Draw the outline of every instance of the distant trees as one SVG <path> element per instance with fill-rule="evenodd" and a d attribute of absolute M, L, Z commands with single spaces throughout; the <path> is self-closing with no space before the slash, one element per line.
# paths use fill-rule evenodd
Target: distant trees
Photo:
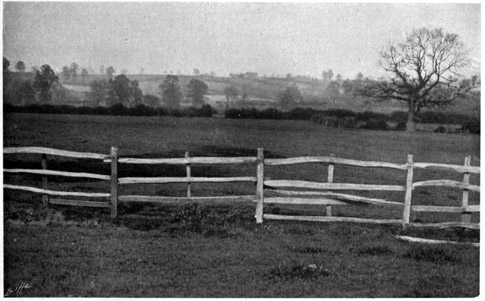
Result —
<path fill-rule="evenodd" d="M 406 130 L 412 133 L 416 128 L 414 117 L 423 108 L 431 108 L 450 104 L 454 100 L 465 95 L 472 89 L 479 86 L 480 82 L 478 77 L 466 80 L 458 73 L 459 69 L 467 65 L 469 61 L 463 44 L 459 40 L 456 34 L 446 33 L 441 29 L 432 29 L 422 28 L 416 29 L 407 35 L 405 41 L 396 45 L 390 45 L 381 52 L 381 66 L 389 75 L 387 79 L 376 81 L 367 81 L 359 91 L 360 95 L 382 102 L 392 99 L 404 102 L 408 107 Z"/>
<path fill-rule="evenodd" d="M 127 107 L 131 107 L 142 104 L 144 97 L 137 80 L 130 81 L 125 75 L 122 74 L 115 77 L 114 80 L 93 80 L 90 84 L 90 99 L 97 105 L 106 105 L 110 106 L 115 105 L 121 105 Z"/>
<path fill-rule="evenodd" d="M 82 82 L 84 82 L 89 73 L 87 69 L 86 68 L 82 68 L 81 73 Z"/>
<path fill-rule="evenodd" d="M 107 67 L 105 71 L 108 76 L 108 77 L 110 80 L 115 72 L 115 70 L 113 66 L 108 66 L 110 67 Z"/>
<path fill-rule="evenodd" d="M 228 86 L 224 89 L 224 93 L 226 97 L 226 109 L 229 107 L 229 103 L 230 99 L 237 99 L 239 92 L 237 88 L 233 86 Z"/>
<path fill-rule="evenodd" d="M 331 81 L 333 77 L 334 73 L 333 73 L 332 69 L 328 69 L 330 70 L 324 71 L 322 73 L 322 77 L 324 81 Z"/>
<path fill-rule="evenodd" d="M 38 96 L 41 103 L 47 103 L 51 101 L 52 95 L 52 87 L 54 83 L 58 82 L 58 78 L 53 71 L 49 65 L 46 64 L 41 66 L 40 70 L 36 72 L 34 81 L 33 85 L 34 89 L 38 92 Z"/>
<path fill-rule="evenodd" d="M 109 87 L 108 82 L 105 80 L 93 80 L 90 84 L 90 91 L 89 95 L 91 99 L 96 105 L 97 106 L 101 105 L 107 98 Z"/>
<path fill-rule="evenodd" d="M 160 99 L 157 97 L 153 95 L 145 95 L 143 98 L 143 103 L 148 106 L 155 107 L 159 107 L 160 105 Z"/>
<path fill-rule="evenodd" d="M 10 62 L 7 58 L 3 57 L 3 82 L 4 88 L 9 83 L 10 79 L 10 69 L 9 71 Z"/>
<path fill-rule="evenodd" d="M 77 70 L 79 69 L 79 65 L 77 63 L 73 62 L 70 67 L 70 72 L 73 80 L 76 80 L 77 76 Z"/>
<path fill-rule="evenodd" d="M 175 109 L 180 107 L 180 103 L 182 98 L 182 93 L 180 88 L 179 81 L 178 77 L 174 75 L 167 75 L 164 81 L 158 86 L 162 92 L 162 99 L 165 104 L 170 108 Z"/>
<path fill-rule="evenodd" d="M 71 72 L 69 67 L 68 66 L 64 66 L 61 73 L 65 80 L 69 80 L 71 75 Z"/>
<path fill-rule="evenodd" d="M 136 80 L 132 80 L 130 84 L 131 89 L 132 91 L 133 103 L 135 106 L 138 105 L 143 104 L 143 95 L 142 91 L 139 87 L 139 82 Z"/>
<path fill-rule="evenodd" d="M 18 92 L 18 103 L 22 105 L 27 105 L 31 104 L 36 101 L 35 100 L 35 91 L 30 81 L 24 81 L 20 86 Z"/>
<path fill-rule="evenodd" d="M 130 87 L 130 80 L 123 74 L 122 74 L 115 77 L 112 86 L 113 84 L 113 89 L 116 94 L 117 98 L 117 102 L 118 102 L 126 106 L 128 106 L 130 102 L 130 100 L 132 96 L 132 91 Z"/>
<path fill-rule="evenodd" d="M 303 99 L 301 92 L 299 91 L 297 87 L 293 86 L 289 87 L 287 87 L 284 92 L 282 92 L 279 96 L 279 100 L 280 106 L 284 109 L 286 109 L 291 106 L 294 105 L 299 102 Z"/>
<path fill-rule="evenodd" d="M 192 98 L 194 106 L 200 106 L 204 104 L 204 97 L 208 92 L 208 87 L 206 83 L 202 81 L 195 79 L 191 79 L 188 85 L 187 84 L 188 92 L 188 98 Z"/>
<path fill-rule="evenodd" d="M 26 68 L 25 64 L 24 62 L 20 60 L 20 61 L 17 62 L 15 66 L 15 69 L 19 72 L 24 72 Z"/>

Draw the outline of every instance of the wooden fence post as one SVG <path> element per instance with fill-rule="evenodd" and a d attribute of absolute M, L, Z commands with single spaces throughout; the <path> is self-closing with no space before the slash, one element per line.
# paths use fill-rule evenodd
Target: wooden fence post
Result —
<path fill-rule="evenodd" d="M 413 155 L 409 154 L 407 158 L 407 173 L 406 186 L 404 204 L 403 208 L 402 223 L 402 228 L 405 228 L 408 223 L 409 225 L 410 219 L 411 204 L 413 185 Z"/>
<path fill-rule="evenodd" d="M 264 192 L 263 194 L 264 188 L 264 153 L 263 148 L 258 148 L 257 151 L 257 172 L 256 195 L 257 199 L 255 219 L 256 217 L 256 223 L 259 224 L 263 223 L 263 212 Z"/>
<path fill-rule="evenodd" d="M 48 207 L 49 200 L 49 196 L 44 194 L 43 196 L 42 194 L 42 200 L 43 206 L 44 208 Z M 47 156 L 46 154 L 42 154 L 42 169 L 45 170 L 47 169 Z M 43 189 L 47 190 L 48 188 L 48 182 L 47 177 L 45 174 L 42 178 L 42 185 Z"/>
<path fill-rule="evenodd" d="M 186 174 L 187 178 L 190 178 L 191 176 L 191 170 L 190 163 L 187 163 L 186 166 Z M 191 197 L 191 184 L 189 181 L 187 184 L 187 197 Z M 185 153 L 185 158 L 188 159 L 189 157 L 189 153 L 187 150 Z"/>
<path fill-rule="evenodd" d="M 334 164 L 332 163 L 331 162 L 328 166 L 328 171 L 327 182 L 329 183 L 333 183 L 334 171 Z M 333 206 L 329 205 L 327 206 L 326 207 L 326 215 L 328 216 L 332 216 L 332 207 Z M 334 154 L 331 154 L 330 157 L 334 157 Z"/>
<path fill-rule="evenodd" d="M 471 212 L 464 211 L 468 209 L 469 191 L 468 189 L 463 189 L 462 202 L 462 208 L 463 210 L 461 218 L 463 223 L 471 223 Z M 464 176 L 463 183 L 465 184 L 469 184 L 470 177 L 470 173 L 465 171 Z M 464 166 L 468 167 L 469 165 L 470 167 L 471 156 L 469 156 L 465 158 Z"/>
<path fill-rule="evenodd" d="M 118 194 L 118 150 L 116 147 L 112 147 L 111 150 L 111 218 L 116 220 L 117 216 Z"/>

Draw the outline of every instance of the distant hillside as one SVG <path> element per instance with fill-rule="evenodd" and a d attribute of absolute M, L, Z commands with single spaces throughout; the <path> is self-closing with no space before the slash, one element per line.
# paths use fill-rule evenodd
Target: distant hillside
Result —
<path fill-rule="evenodd" d="M 300 107 L 309 107 L 324 110 L 335 108 L 351 110 L 358 112 L 367 111 L 373 111 L 383 113 L 389 113 L 393 111 L 406 110 L 404 104 L 396 101 L 379 104 L 367 99 L 359 99 L 349 95 L 339 95 L 335 96 L 329 95 L 328 87 L 330 82 L 321 80 L 297 77 L 287 78 L 253 77 L 249 78 L 239 77 L 214 77 L 205 75 L 197 76 L 179 75 L 180 84 L 183 94 L 187 95 L 187 86 L 191 79 L 195 78 L 205 82 L 209 88 L 209 94 L 206 101 L 221 112 L 226 108 L 226 98 L 224 92 L 225 87 L 233 86 L 240 91 L 239 99 L 243 91 L 249 96 L 244 103 L 230 103 L 230 106 L 254 107 L 260 109 L 271 107 L 278 107 L 279 94 L 290 86 L 295 86 L 301 91 L 304 101 L 296 105 Z M 59 80 L 61 85 L 59 94 L 63 100 L 58 102 L 65 104 L 79 105 L 89 103 L 89 83 L 94 80 L 107 79 L 106 75 L 95 75 L 88 75 L 84 80 L 79 76 L 75 81 L 65 80 L 59 74 Z M 137 80 L 144 95 L 148 94 L 161 97 L 161 92 L 159 86 L 165 79 L 166 75 L 144 74 L 126 74 L 130 80 Z M 480 116 L 480 97 L 470 97 L 464 100 L 457 101 L 454 105 L 444 109 L 445 112 L 453 112 L 478 117 Z M 34 81 L 31 73 L 20 73 L 12 72 L 13 79 Z"/>

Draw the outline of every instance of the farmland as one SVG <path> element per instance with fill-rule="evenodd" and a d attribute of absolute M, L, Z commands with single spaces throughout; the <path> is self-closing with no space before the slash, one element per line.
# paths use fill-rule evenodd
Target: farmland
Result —
<path fill-rule="evenodd" d="M 5 290 L 27 281 L 32 287 L 24 290 L 22 296 L 147 297 L 471 297 L 479 294 L 479 250 L 463 246 L 423 246 L 397 241 L 394 236 L 400 232 L 399 227 L 316 223 L 267 221 L 262 225 L 255 225 L 253 204 L 136 206 L 129 204 L 120 207 L 120 220 L 114 224 L 110 222 L 108 210 L 68 208 L 60 206 L 44 210 L 39 207 L 40 195 L 5 191 L 4 211 L 13 221 L 5 223 Z M 209 118 L 133 117 L 32 114 L 6 114 L 4 118 L 4 146 L 39 146 L 76 151 L 108 153 L 111 146 L 118 146 L 121 156 L 155 157 L 183 157 L 185 151 L 202 156 L 254 156 L 258 147 L 264 148 L 266 157 L 282 157 L 328 155 L 354 159 L 405 163 L 407 154 L 412 153 L 416 162 L 432 162 L 462 165 L 465 156 L 472 155 L 472 165 L 480 165 L 480 137 L 476 135 L 459 135 L 351 130 L 341 130 L 303 121 L 239 120 Z M 406 175 L 397 171 L 367 170 L 336 167 L 335 182 L 374 183 L 389 184 L 402 183 Z M 326 178 L 324 166 L 316 164 L 267 170 L 268 177 L 314 180 Z M 455 205 L 461 194 L 457 189 L 424 189 L 415 191 L 421 204 Z M 223 185 L 194 185 L 194 195 L 252 194 L 255 186 Z M 460 241 L 477 241 L 479 237 L 475 230 L 411 231 L 414 236 L 445 237 Z M 209 167 L 194 168 L 194 174 L 207 176 L 226 175 L 254 175 L 254 165 L 237 168 Z M 122 194 L 142 191 L 146 194 L 180 195 L 185 192 L 182 185 L 126 187 Z M 175 176 L 184 172 L 184 168 L 159 167 L 121 168 L 121 173 Z M 94 169 L 105 174 L 108 167 L 93 164 L 50 159 L 51 168 Z M 107 186 L 97 182 L 61 181 L 52 188 L 86 189 L 93 191 L 106 191 Z M 399 212 L 358 208 L 337 209 L 336 214 L 357 216 L 390 215 L 399 218 Z M 41 164 L 36 156 L 14 157 L 4 157 L 4 165 L 11 166 L 22 164 L 31 167 Z M 412 218 L 429 222 L 460 217 L 449 214 L 423 214 Z M 5 181 L 38 185 L 41 179 L 34 176 L 8 176 Z M 417 173 L 416 178 L 452 176 L 442 171 Z M 402 193 L 381 193 L 380 197 L 402 202 Z M 296 208 L 268 206 L 266 211 L 295 212 Z M 23 223 L 24 211 L 33 207 L 32 222 Z M 309 206 L 301 209 L 321 214 L 324 210 Z M 470 203 L 478 204 L 479 196 L 472 193 Z M 46 216 L 58 216 L 57 220 L 48 222 Z M 472 183 L 478 183 L 478 177 L 472 177 Z M 478 222 L 479 216 L 474 214 L 473 221 Z"/>

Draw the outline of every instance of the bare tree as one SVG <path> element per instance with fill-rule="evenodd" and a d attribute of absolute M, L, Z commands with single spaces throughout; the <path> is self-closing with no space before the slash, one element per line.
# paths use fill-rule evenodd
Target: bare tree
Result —
<path fill-rule="evenodd" d="M 406 38 L 405 42 L 395 45 L 390 45 L 381 52 L 381 66 L 389 75 L 387 79 L 376 81 L 366 80 L 364 85 L 358 90 L 357 94 L 374 99 L 378 101 L 398 100 L 406 103 L 408 107 L 406 130 L 411 132 L 416 130 L 414 118 L 423 108 L 434 108 L 449 104 L 458 98 L 462 97 L 472 89 L 479 86 L 480 82 L 477 76 L 467 80 L 458 73 L 459 69 L 468 65 L 469 61 L 464 45 L 459 40 L 456 34 L 445 33 L 442 29 L 432 29 L 422 28 L 413 30 Z"/>

